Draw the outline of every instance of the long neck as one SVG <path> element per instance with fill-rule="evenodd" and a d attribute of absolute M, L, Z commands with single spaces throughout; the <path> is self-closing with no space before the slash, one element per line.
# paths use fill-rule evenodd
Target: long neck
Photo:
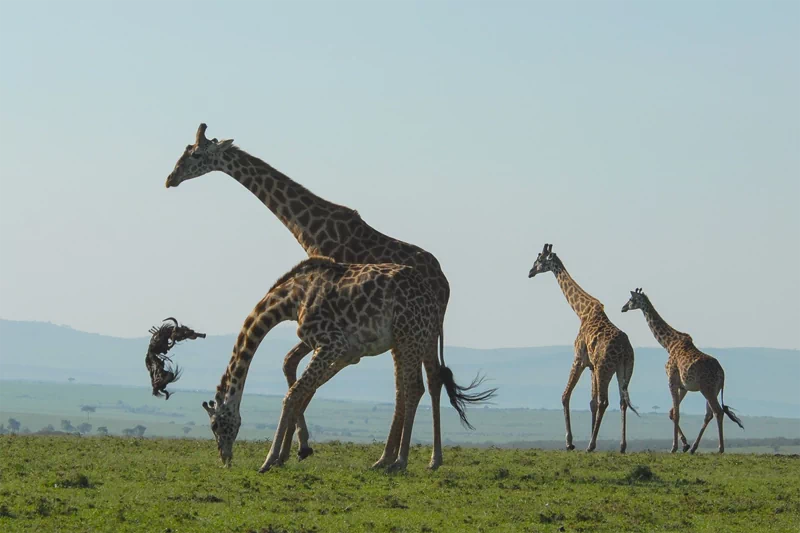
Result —
<path fill-rule="evenodd" d="M 240 183 L 263 202 L 290 231 L 309 255 L 325 255 L 321 249 L 322 244 L 331 238 L 326 233 L 330 230 L 326 224 L 326 220 L 344 221 L 359 217 L 353 209 L 324 200 L 266 163 L 236 147 L 232 147 L 222 153 L 217 163 L 217 169 L 228 174 Z"/>
<path fill-rule="evenodd" d="M 667 351 L 673 343 L 685 337 L 685 334 L 679 332 L 670 326 L 657 312 L 649 299 L 645 297 L 645 304 L 642 308 L 643 313 L 650 329 L 656 339 Z"/>
<path fill-rule="evenodd" d="M 269 331 L 282 322 L 296 318 L 296 306 L 291 302 L 288 292 L 279 287 L 267 294 L 247 317 L 237 338 L 229 364 L 217 388 L 215 399 L 218 404 L 228 404 L 235 405 L 237 409 L 241 399 L 250 364 L 258 347 Z"/>
<path fill-rule="evenodd" d="M 577 315 L 581 318 L 587 315 L 599 305 L 602 309 L 602 304 L 580 287 L 577 283 L 569 274 L 559 259 L 556 266 L 553 270 L 560 287 L 569 304 Z"/>

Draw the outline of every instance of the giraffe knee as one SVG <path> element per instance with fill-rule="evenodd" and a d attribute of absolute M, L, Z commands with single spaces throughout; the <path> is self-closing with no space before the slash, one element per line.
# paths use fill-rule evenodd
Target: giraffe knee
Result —
<path fill-rule="evenodd" d="M 608 407 L 609 403 L 608 399 L 606 398 L 602 398 L 599 403 L 599 408 L 603 410 L 604 410 Z"/>

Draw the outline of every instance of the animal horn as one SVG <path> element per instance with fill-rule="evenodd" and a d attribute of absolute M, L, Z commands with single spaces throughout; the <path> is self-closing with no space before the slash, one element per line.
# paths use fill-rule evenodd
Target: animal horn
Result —
<path fill-rule="evenodd" d="M 196 135 L 196 144 L 199 145 L 204 144 L 208 142 L 207 138 L 205 136 L 205 132 L 208 126 L 204 123 L 201 123 L 198 128 Z"/>
<path fill-rule="evenodd" d="M 168 317 L 164 319 L 163 318 L 162 322 L 166 322 L 170 321 L 173 322 L 175 327 L 177 327 L 179 326 L 179 322 L 173 317 Z"/>

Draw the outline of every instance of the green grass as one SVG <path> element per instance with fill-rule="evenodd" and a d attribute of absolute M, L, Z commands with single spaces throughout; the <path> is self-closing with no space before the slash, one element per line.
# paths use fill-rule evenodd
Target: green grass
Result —
<path fill-rule="evenodd" d="M 445 465 L 437 472 L 426 471 L 430 447 L 413 447 L 408 473 L 389 475 L 367 469 L 380 454 L 382 446 L 332 443 L 316 445 L 316 455 L 301 463 L 293 462 L 262 475 L 256 473 L 266 454 L 267 442 L 242 442 L 236 444 L 233 468 L 220 468 L 214 443 L 209 440 L 3 436 L 0 440 L 0 531 L 142 531 L 171 533 L 236 531 L 285 532 L 562 531 L 705 531 L 710 532 L 797 531 L 800 523 L 800 459 L 789 456 L 704 454 L 695 456 L 654 453 L 626 454 L 445 447 Z"/>

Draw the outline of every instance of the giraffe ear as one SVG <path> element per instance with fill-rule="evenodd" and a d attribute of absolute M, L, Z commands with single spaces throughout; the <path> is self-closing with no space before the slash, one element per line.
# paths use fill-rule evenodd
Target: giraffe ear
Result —
<path fill-rule="evenodd" d="M 220 141 L 219 141 L 217 145 L 217 150 L 220 151 L 224 151 L 231 147 L 234 141 L 233 139 L 224 139 Z"/>
<path fill-rule="evenodd" d="M 208 403 L 204 401 L 202 404 L 202 406 L 206 411 L 209 417 L 210 417 L 214 414 L 214 410 L 210 407 Z"/>

